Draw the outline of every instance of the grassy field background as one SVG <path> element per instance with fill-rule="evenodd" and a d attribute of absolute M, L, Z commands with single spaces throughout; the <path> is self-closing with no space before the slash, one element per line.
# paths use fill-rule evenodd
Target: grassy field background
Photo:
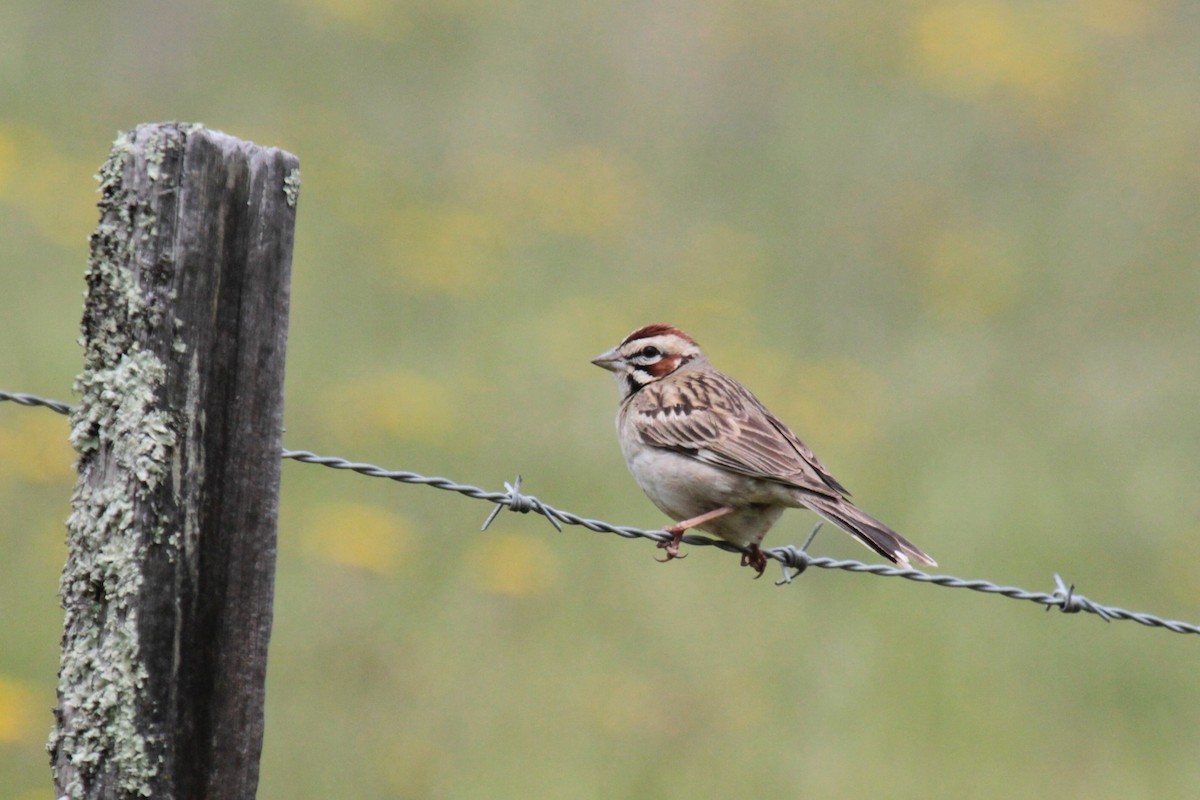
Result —
<path fill-rule="evenodd" d="M 1200 622 L 1200 158 L 1200 6 L 1188 2 L 931 0 L 886 4 L 860 2 L 392 3 L 381 0 L 86 4 L 16 0 L 0 11 L 0 388 L 71 399 L 88 236 L 96 221 L 94 175 L 117 132 L 144 121 L 189 120 L 298 154 L 302 167 L 287 386 L 287 445 L 497 488 L 520 472 L 530 493 L 577 513 L 648 528 L 664 522 L 626 473 L 612 430 L 616 390 L 589 359 L 644 322 L 680 325 L 799 432 L 862 504 L 934 555 L 947 573 L 1051 591 L 1055 571 L 1095 600 Z M 457 496 L 290 463 L 284 466 L 277 596 L 260 798 L 965 797 L 1163 798 L 1191 795 L 1200 781 L 1200 682 L 1195 638 L 910 583 L 815 570 L 778 589 L 709 548 L 664 567 L 652 547 L 508 513 L 480 534 L 487 506 Z M 65 419 L 49 412 L 0 404 L 0 788 L 18 800 L 51 796 L 46 754 L 62 618 L 56 595 L 73 474 Z M 767 544 L 802 542 L 813 518 L 789 511 Z M 847 536 L 824 532 L 815 553 L 868 559 Z"/>

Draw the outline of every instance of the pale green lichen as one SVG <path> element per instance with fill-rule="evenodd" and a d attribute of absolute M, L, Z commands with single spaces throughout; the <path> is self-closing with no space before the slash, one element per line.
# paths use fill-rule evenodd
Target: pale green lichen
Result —
<path fill-rule="evenodd" d="M 138 245 L 157 233 L 157 221 L 151 207 L 134 201 L 124 183 L 133 151 L 133 133 L 120 135 L 99 175 L 101 221 L 93 235 L 87 273 L 88 297 L 84 315 L 85 367 L 74 385 L 82 400 L 72 418 L 71 440 L 79 455 L 79 476 L 68 521 L 68 556 L 59 588 L 66 613 L 60 671 L 57 723 L 47 746 L 54 755 L 58 785 L 65 797 L 80 798 L 102 776 L 124 794 L 148 796 L 159 766 L 138 715 L 139 696 L 148 677 L 140 655 L 137 605 L 147 545 L 162 538 L 160 529 L 147 537 L 135 522 L 162 482 L 170 477 L 176 439 L 169 415 L 160 408 L 159 391 L 166 373 L 161 359 L 141 345 L 161 322 L 162 312 L 148 300 L 168 279 L 136 259 Z M 166 148 L 180 144 L 163 136 L 151 146 L 145 169 L 158 179 Z"/>
<path fill-rule="evenodd" d="M 290 208 L 295 208 L 297 203 L 301 180 L 299 167 L 294 167 L 288 173 L 284 180 L 284 191 L 287 203 Z"/>
<path fill-rule="evenodd" d="M 159 129 L 153 128 L 150 133 L 144 148 L 147 175 L 151 181 L 157 181 L 160 176 L 166 153 L 163 138 Z"/>

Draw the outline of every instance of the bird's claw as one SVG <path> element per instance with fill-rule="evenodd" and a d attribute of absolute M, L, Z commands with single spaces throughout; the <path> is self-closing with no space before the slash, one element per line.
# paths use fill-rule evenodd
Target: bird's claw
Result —
<path fill-rule="evenodd" d="M 686 554 L 682 555 L 679 552 L 679 548 L 684 532 L 668 529 L 665 531 L 673 536 L 670 540 L 659 542 L 657 548 L 664 550 L 666 557 L 661 559 L 657 558 L 655 560 L 661 563 L 666 563 L 672 560 L 686 558 Z"/>
<path fill-rule="evenodd" d="M 755 569 L 757 572 L 755 579 L 761 578 L 766 568 L 768 559 L 761 549 L 756 545 L 750 545 L 750 551 L 742 554 L 741 563 L 741 567 L 749 566 Z"/>

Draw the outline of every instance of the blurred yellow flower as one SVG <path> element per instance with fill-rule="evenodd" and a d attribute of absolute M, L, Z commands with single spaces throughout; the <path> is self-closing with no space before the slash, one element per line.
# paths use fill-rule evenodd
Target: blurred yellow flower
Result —
<path fill-rule="evenodd" d="M 539 357 L 547 366 L 547 371 L 565 380 L 592 384 L 596 379 L 596 368 L 588 363 L 589 359 L 615 344 L 620 338 L 642 322 L 635 321 L 626 323 L 629 329 L 622 329 L 620 318 L 613 319 L 611 297 L 601 296 L 568 296 L 543 305 L 541 315 L 533 320 L 532 340 L 539 343 Z"/>
<path fill-rule="evenodd" d="M 49 135 L 34 127 L 9 123 L 0 123 L 0 202 L 20 209 L 43 237 L 60 245 L 77 249 L 85 242 L 97 219 L 94 175 L 99 161 L 83 161 L 64 154 Z"/>
<path fill-rule="evenodd" d="M 36 722 L 34 692 L 25 682 L 0 674 L 0 742 L 12 743 L 31 740 L 42 735 L 41 725 Z"/>
<path fill-rule="evenodd" d="M 932 4 L 917 19 L 913 30 L 915 57 L 920 72 L 930 86 L 951 95 L 968 99 L 992 99 L 997 91 L 1023 105 L 1045 122 L 1053 121 L 1062 102 L 1073 92 L 1083 76 L 1083 61 L 1077 38 L 1078 21 L 1070 19 L 1058 4 L 1037 5 L 1019 10 L 1000 0 L 965 0 Z"/>
<path fill-rule="evenodd" d="M 1005 254 L 1002 239 L 994 232 L 966 226 L 940 230 L 934 233 L 918 255 L 915 266 L 919 273 L 920 288 L 926 305 L 934 314 L 950 320 L 963 321 L 981 321 L 1003 311 L 1017 299 L 1023 279 L 1017 267 Z"/>
<path fill-rule="evenodd" d="M 815 447 L 813 436 L 819 434 L 820 452 L 836 447 L 850 447 L 863 443 L 877 434 L 888 389 L 886 379 L 859 363 L 848 359 L 825 359 L 818 361 L 804 361 L 794 367 L 794 380 L 783 406 L 775 409 L 787 425 L 793 426 L 799 436 Z"/>
<path fill-rule="evenodd" d="M 1160 0 L 1077 0 L 1077 7 L 1083 23 L 1098 31 L 1113 36 L 1128 36 L 1140 34 L 1157 25 L 1163 8 Z"/>
<path fill-rule="evenodd" d="M 592 676 L 599 685 L 592 686 L 585 696 L 591 701 L 591 712 L 602 731 L 610 735 L 619 735 L 634 731 L 643 732 L 668 733 L 677 731 L 676 716 L 669 708 L 673 698 L 662 690 L 661 685 L 643 676 L 625 673 L 612 672 Z"/>
<path fill-rule="evenodd" d="M 436 208 L 411 208 L 398 212 L 391 221 L 391 230 L 384 233 L 397 277 L 396 284 L 409 291 L 414 283 L 417 288 L 457 296 L 477 294 L 497 283 L 502 274 L 501 268 L 514 244 L 514 233 L 495 216 L 459 207 Z"/>
<path fill-rule="evenodd" d="M 453 394 L 449 387 L 433 378 L 407 370 L 393 370 L 383 374 L 371 375 L 336 385 L 328 391 L 324 403 L 327 410 L 326 425 L 340 438 L 352 443 L 377 441 L 382 435 L 432 444 L 442 443 L 452 431 L 455 418 Z"/>
<path fill-rule="evenodd" d="M 0 478 L 10 478 L 39 484 L 69 483 L 74 479 L 74 453 L 67 439 L 68 427 L 64 418 L 35 412 L 17 415 L 11 427 L 0 427 L 0 452 L 5 455 L 0 461 Z"/>
<path fill-rule="evenodd" d="M 291 0 L 293 4 L 308 12 L 308 23 L 320 29 L 327 25 L 343 28 L 358 36 L 386 43 L 398 42 L 413 31 L 415 22 L 420 22 L 422 18 L 437 15 L 443 17 L 477 19 L 492 5 L 491 0 L 439 0 L 433 3 L 415 3 L 396 0 Z"/>
<path fill-rule="evenodd" d="M 337 503 L 318 507 L 308 518 L 303 538 L 305 551 L 312 557 L 345 566 L 388 575 L 406 556 L 411 548 L 413 536 L 409 522 L 405 517 L 378 507 L 351 503 Z"/>
<path fill-rule="evenodd" d="M 308 13 L 308 21 L 313 27 L 322 28 L 328 25 L 348 29 L 357 35 L 379 41 L 390 42 L 399 40 L 412 29 L 408 4 L 397 3 L 392 0 L 291 0 L 295 4 Z"/>
<path fill-rule="evenodd" d="M 540 593 L 553 585 L 557 577 L 558 561 L 546 543 L 525 534 L 485 532 L 468 555 L 468 562 L 473 572 L 480 576 L 480 585 L 490 593 L 512 596 L 523 596 Z"/>
<path fill-rule="evenodd" d="M 468 298 L 490 289 L 505 275 L 519 249 L 543 237 L 558 235 L 594 240 L 609 236 L 631 222 L 638 190 L 631 169 L 595 148 L 576 148 L 536 162 L 491 157 L 464 168 L 454 200 L 438 204 L 410 205 L 369 224 L 381 228 L 380 235 L 397 287 L 407 291 L 424 291 Z"/>
<path fill-rule="evenodd" d="M 606 236 L 629 222 L 637 205 L 638 193 L 636 176 L 629 165 L 598 148 L 582 147 L 563 151 L 543 161 L 495 160 L 484 166 L 479 179 L 482 206 L 505 220 L 510 227 L 530 227 L 535 231 L 593 239 Z"/>
<path fill-rule="evenodd" d="M 661 296 L 680 309 L 687 309 L 689 314 L 705 318 L 733 316 L 739 318 L 752 304 L 762 285 L 763 256 L 761 243 L 752 234 L 724 225 L 703 227 L 693 232 L 675 259 L 675 276 L 668 289 L 665 285 Z"/>
<path fill-rule="evenodd" d="M 0 127 L 0 193 L 4 192 L 6 185 L 10 180 L 17 160 L 18 149 L 11 132 Z"/>

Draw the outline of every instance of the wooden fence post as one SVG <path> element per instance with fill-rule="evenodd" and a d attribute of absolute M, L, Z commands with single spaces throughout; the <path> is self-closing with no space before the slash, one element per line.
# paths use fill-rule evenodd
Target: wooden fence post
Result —
<path fill-rule="evenodd" d="M 65 615 L 55 726 L 49 744 L 58 798 L 252 798 L 256 790 L 262 741 L 266 656 L 271 625 L 282 426 L 282 394 L 298 169 L 296 157 L 190 124 L 144 124 L 118 138 L 100 174 L 100 222 L 92 238 L 82 330 L 86 364 L 75 385 L 82 402 L 73 415 L 71 439 L 80 456 L 61 591 Z"/>

